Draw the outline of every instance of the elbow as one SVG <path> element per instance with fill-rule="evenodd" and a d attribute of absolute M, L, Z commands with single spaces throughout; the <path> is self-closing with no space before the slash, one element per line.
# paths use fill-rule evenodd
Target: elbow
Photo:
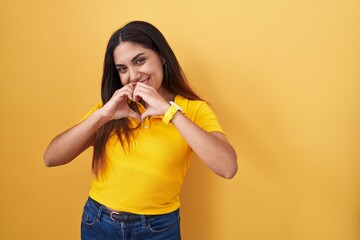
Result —
<path fill-rule="evenodd" d="M 228 179 L 232 179 L 236 174 L 238 170 L 237 157 L 236 151 L 232 148 L 231 154 L 229 155 L 229 159 L 228 163 L 227 170 L 223 176 L 224 178 Z"/>
<path fill-rule="evenodd" d="M 230 165 L 224 166 L 226 165 L 219 165 L 215 168 L 211 168 L 214 173 L 219 176 L 226 179 L 231 179 L 236 175 L 238 168 L 236 161 L 234 163 L 229 166 Z"/>
<path fill-rule="evenodd" d="M 43 156 L 43 160 L 46 167 L 54 167 L 64 165 L 70 162 L 74 157 L 72 158 L 68 156 L 65 156 L 57 151 L 55 151 L 47 149 L 44 154 Z"/>
<path fill-rule="evenodd" d="M 44 159 L 44 163 L 46 167 L 51 168 L 49 167 L 53 167 L 56 166 L 50 163 L 52 162 L 49 162 L 45 160 Z"/>
<path fill-rule="evenodd" d="M 238 168 L 237 164 L 235 164 L 235 166 L 231 168 L 231 169 L 225 172 L 222 176 L 223 178 L 227 179 L 231 179 L 236 175 Z"/>
<path fill-rule="evenodd" d="M 47 155 L 46 152 L 43 157 L 44 163 L 46 167 L 52 167 L 53 166 L 50 159 Z"/>
<path fill-rule="evenodd" d="M 231 160 L 229 161 L 227 166 L 226 169 L 221 176 L 226 179 L 232 179 L 236 174 L 238 170 L 237 157 L 236 153 L 234 150 L 233 153 L 231 157 L 230 158 Z"/>
<path fill-rule="evenodd" d="M 43 155 L 43 160 L 46 167 L 53 167 L 54 165 L 54 158 L 55 154 L 53 152 L 51 146 L 51 142 L 48 147 L 46 149 Z"/>
<path fill-rule="evenodd" d="M 46 167 L 52 167 L 57 166 L 54 163 L 53 158 L 52 158 L 50 153 L 47 151 L 46 150 L 43 156 L 44 163 Z"/>

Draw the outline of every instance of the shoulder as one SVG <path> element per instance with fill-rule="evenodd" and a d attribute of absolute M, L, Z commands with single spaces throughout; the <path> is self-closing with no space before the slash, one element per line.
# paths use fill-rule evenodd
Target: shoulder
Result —
<path fill-rule="evenodd" d="M 103 103 L 101 102 L 100 102 L 96 104 L 89 110 L 88 111 L 81 119 L 79 122 L 80 122 L 86 119 L 87 118 L 97 110 L 103 107 Z"/>
<path fill-rule="evenodd" d="M 182 109 L 183 107 L 182 113 L 201 128 L 208 132 L 220 132 L 224 133 L 217 118 L 214 112 L 206 101 L 198 100 L 191 100 L 186 98 L 182 96 L 177 95 L 175 99 L 175 103 L 179 105 Z"/>
<path fill-rule="evenodd" d="M 96 111 L 97 110 L 103 107 L 103 103 L 101 102 L 100 102 L 96 104 L 88 111 L 87 115 L 88 113 L 89 115 Z"/>
<path fill-rule="evenodd" d="M 202 100 L 192 100 L 184 97 L 180 95 L 177 95 L 175 99 L 175 103 L 179 105 L 182 109 L 182 113 L 192 120 L 194 121 L 195 119 L 201 117 L 199 116 L 215 115 L 213 111 L 207 102 Z"/>
<path fill-rule="evenodd" d="M 192 100 L 187 98 L 180 95 L 177 95 L 175 98 L 175 103 L 179 105 L 183 110 L 181 111 L 185 114 L 188 114 L 198 110 L 200 108 L 207 108 L 208 106 L 207 102 L 206 102 L 202 100 Z"/>

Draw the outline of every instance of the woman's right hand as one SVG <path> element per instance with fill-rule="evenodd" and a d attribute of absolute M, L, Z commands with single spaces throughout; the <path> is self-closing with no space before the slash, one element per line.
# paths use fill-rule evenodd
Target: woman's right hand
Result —
<path fill-rule="evenodd" d="M 51 141 L 44 154 L 44 161 L 46 166 L 51 167 L 65 164 L 71 161 L 92 144 L 95 131 L 108 121 L 125 117 L 135 118 L 140 120 L 140 114 L 130 109 L 127 102 L 128 97 L 132 101 L 139 100 L 133 98 L 134 85 L 128 84 L 115 92 L 109 101 L 101 108 L 96 111 L 83 121 L 57 136 Z"/>
<path fill-rule="evenodd" d="M 108 121 L 122 118 L 127 117 L 134 118 L 140 120 L 140 114 L 132 110 L 129 106 L 127 100 L 128 99 L 132 101 L 136 101 L 133 98 L 133 94 L 135 87 L 136 86 L 130 83 L 124 86 L 116 91 L 115 92 L 109 101 L 100 109 L 97 111 L 101 111 L 103 115 Z"/>

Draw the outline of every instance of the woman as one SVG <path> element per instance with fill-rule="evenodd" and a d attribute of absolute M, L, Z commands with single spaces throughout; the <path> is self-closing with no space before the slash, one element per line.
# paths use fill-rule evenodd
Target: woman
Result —
<path fill-rule="evenodd" d="M 136 21 L 129 23 L 114 33 L 109 40 L 105 56 L 101 90 L 102 102 L 98 104 L 86 114 L 82 121 L 58 136 L 50 143 L 44 155 L 45 166 L 56 166 L 68 163 L 90 146 L 94 147 L 92 168 L 95 175 L 83 213 L 81 229 L 82 239 L 180 239 L 179 212 L 179 194 L 189 163 L 189 158 L 192 151 L 215 173 L 225 178 L 231 178 L 236 174 L 237 168 L 236 153 L 225 137 L 216 117 L 207 104 L 198 97 L 190 87 L 173 52 L 165 39 L 158 29 L 146 22 Z"/>

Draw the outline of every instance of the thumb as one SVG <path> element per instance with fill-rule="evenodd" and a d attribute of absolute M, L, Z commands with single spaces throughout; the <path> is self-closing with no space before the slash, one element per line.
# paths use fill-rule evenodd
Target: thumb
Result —
<path fill-rule="evenodd" d="M 141 120 L 142 122 L 148 117 L 153 115 L 152 110 L 151 112 L 151 108 L 150 110 L 149 108 L 145 110 L 141 115 Z"/>

